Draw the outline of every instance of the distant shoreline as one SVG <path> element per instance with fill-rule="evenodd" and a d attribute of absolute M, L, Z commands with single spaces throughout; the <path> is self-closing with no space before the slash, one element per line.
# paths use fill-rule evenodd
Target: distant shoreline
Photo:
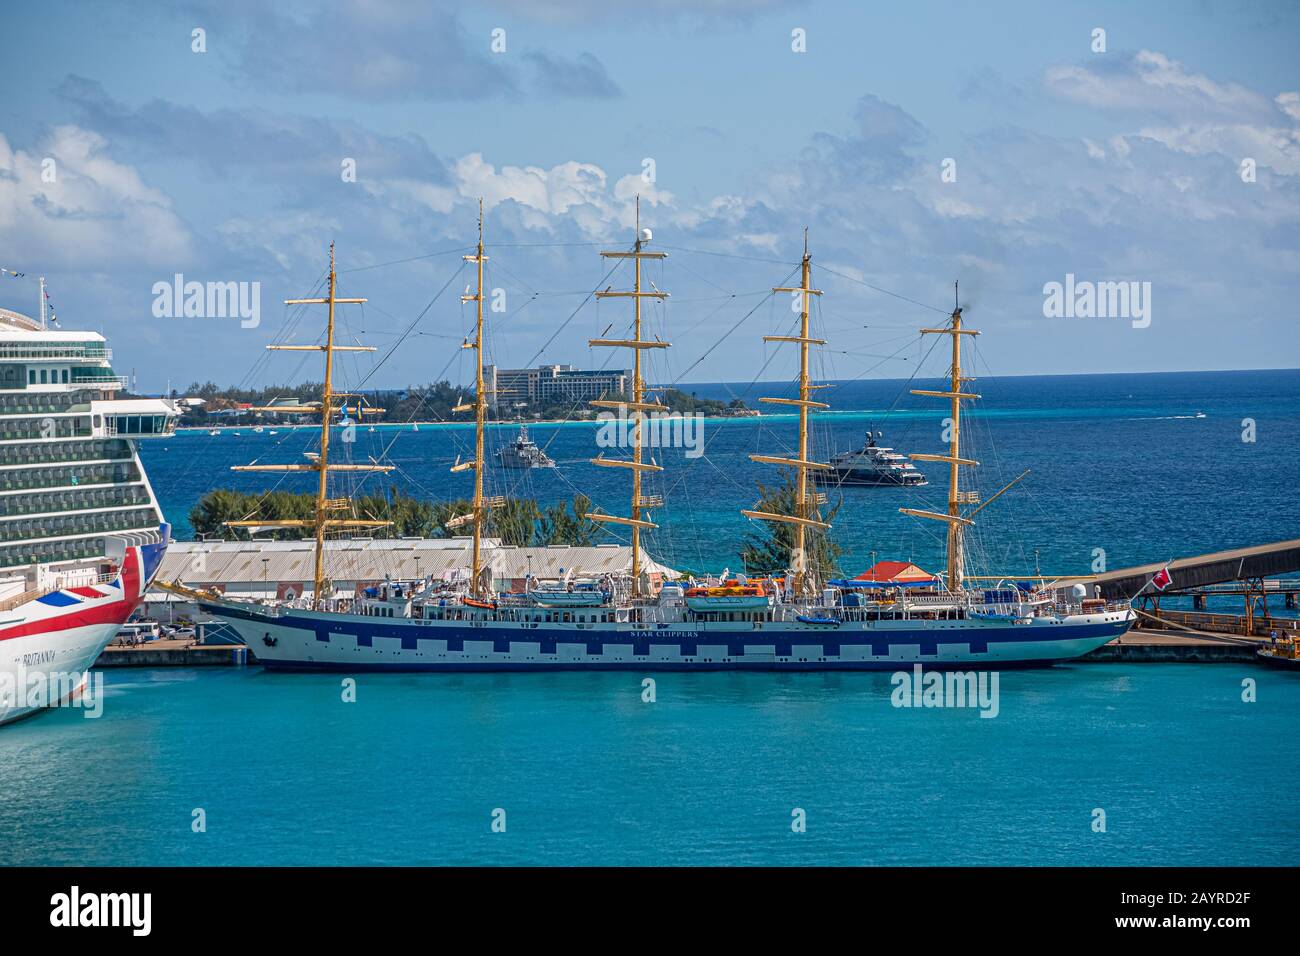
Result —
<path fill-rule="evenodd" d="M 1146 371 L 1070 372 L 1012 372 L 982 375 L 988 380 L 1037 378 L 1050 379 L 1088 378 L 1127 376 L 1229 375 L 1288 372 L 1300 372 L 1300 367 L 1283 366 L 1270 368 Z M 706 381 L 677 383 L 680 389 L 736 386 L 747 390 L 761 386 L 788 386 L 792 383 L 786 378 L 748 382 Z M 830 379 L 824 383 L 834 386 L 856 385 L 866 380 L 877 384 L 904 383 L 919 381 L 942 381 L 944 377 L 931 375 L 910 378 Z M 544 419 L 525 422 L 529 424 L 551 424 L 575 420 Z M 373 392 L 400 391 L 401 387 L 375 386 Z M 163 395 L 141 392 L 140 397 L 157 398 Z M 449 423 L 419 421 L 420 425 Z M 726 419 L 734 416 L 706 416 L 712 418 Z M 778 417 L 768 413 L 761 413 L 763 417 Z M 738 417 L 759 417 L 753 414 Z M 202 426 L 182 426 L 188 428 L 198 428 Z"/>
<path fill-rule="evenodd" d="M 256 423 L 232 424 L 216 424 L 196 426 L 177 426 L 176 432 L 246 431 L 251 433 L 257 427 L 262 427 L 264 432 L 286 430 L 319 430 L 321 423 L 277 423 L 261 420 Z M 378 422 L 364 425 L 354 424 L 357 428 L 381 430 L 412 430 L 416 427 L 445 428 L 475 428 L 475 421 L 455 422 L 422 420 L 410 422 Z M 569 419 L 532 419 L 521 422 L 517 420 L 485 422 L 485 428 L 508 428 L 517 429 L 521 423 L 528 426 L 599 425 L 603 422 L 596 418 Z M 756 412 L 742 415 L 703 416 L 706 421 L 719 421 L 794 418 L 798 415 L 775 415 Z M 336 428 L 347 426 L 337 422 L 332 426 Z M 867 414 L 871 410 L 865 410 L 854 414 Z M 677 414 L 687 416 L 695 413 L 683 412 Z M 840 410 L 847 413 L 852 410 Z"/>

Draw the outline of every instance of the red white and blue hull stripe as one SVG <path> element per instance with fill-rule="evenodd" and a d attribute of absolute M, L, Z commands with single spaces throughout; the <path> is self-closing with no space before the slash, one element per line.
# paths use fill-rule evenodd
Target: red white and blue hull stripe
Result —
<path fill-rule="evenodd" d="M 164 532 L 163 541 L 155 544 L 127 546 L 117 577 L 108 582 L 55 590 L 7 612 L 0 612 L 0 723 L 17 719 L 40 708 L 31 704 L 27 688 L 43 681 L 46 687 L 82 687 L 86 674 L 104 648 L 140 604 L 162 560 L 168 537 Z"/>

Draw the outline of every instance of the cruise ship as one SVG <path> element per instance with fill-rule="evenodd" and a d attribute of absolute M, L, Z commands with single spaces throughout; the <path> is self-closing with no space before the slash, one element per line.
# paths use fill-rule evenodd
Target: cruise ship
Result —
<path fill-rule="evenodd" d="M 20 718 L 79 694 L 97 657 L 142 600 L 167 546 L 170 534 L 136 450 L 135 440 L 172 434 L 179 414 L 165 399 L 118 399 L 125 382 L 114 374 L 103 335 L 46 328 L 43 300 L 41 320 L 0 308 L 0 723 Z"/>
<path fill-rule="evenodd" d="M 830 468 L 809 456 L 809 415 L 825 407 L 810 374 L 810 349 L 823 343 L 810 330 L 811 261 L 806 238 L 799 287 L 777 287 L 772 294 L 799 296 L 803 308 L 794 334 L 765 336 L 765 341 L 797 346 L 799 357 L 798 396 L 761 399 L 799 412 L 795 458 L 753 453 L 752 461 L 790 470 L 794 505 L 788 512 L 746 508 L 742 515 L 786 534 L 789 567 L 758 575 L 725 575 L 716 580 L 666 583 L 647 571 L 641 532 L 658 527 L 650 516 L 665 503 L 643 484 L 663 469 L 647 457 L 640 415 L 632 427 L 630 457 L 596 457 L 592 464 L 627 471 L 632 489 L 628 515 L 588 512 L 585 519 L 618 528 L 631 540 L 630 572 L 579 585 L 565 581 L 506 594 L 492 589 L 492 567 L 482 559 L 480 539 L 491 509 L 506 502 L 485 493 L 482 431 L 487 400 L 483 382 L 483 221 L 480 207 L 478 246 L 467 258 L 478 270 L 477 291 L 462 298 L 477 305 L 476 336 L 464 344 L 478 356 L 476 411 L 479 438 L 475 460 L 456 463 L 453 470 L 474 470 L 474 495 L 467 511 L 446 522 L 446 527 L 472 529 L 471 566 L 453 580 L 387 580 L 349 594 L 336 593 L 323 562 L 325 536 L 383 527 L 383 519 L 342 516 L 349 499 L 328 497 L 325 483 L 331 470 L 383 471 L 392 466 L 330 462 L 327 453 L 335 401 L 326 383 L 321 409 L 321 452 L 309 464 L 238 466 L 245 469 L 320 472 L 316 518 L 277 521 L 254 518 L 227 523 L 233 527 L 312 529 L 316 536 L 316 565 L 311 594 L 290 600 L 248 601 L 165 583 L 238 633 L 265 667 L 294 670 L 397 671 L 598 670 L 834 670 L 932 668 L 993 668 L 1044 665 L 1079 657 L 1126 632 L 1136 617 L 1129 604 L 1087 598 L 1082 586 L 995 579 L 986 585 L 965 577 L 964 533 L 983 504 L 958 471 L 976 465 L 960 448 L 961 405 L 972 398 L 961 364 L 961 338 L 972 334 L 956 307 L 945 326 L 921 331 L 950 337 L 953 357 L 949 388 L 915 393 L 948 399 L 953 420 L 950 444 L 943 454 L 913 454 L 912 459 L 949 464 L 948 510 L 899 509 L 908 516 L 940 522 L 947 528 L 947 571 L 921 580 L 838 580 L 827 575 L 818 551 L 830 527 L 811 471 Z M 670 344 L 643 336 L 642 301 L 669 295 L 642 278 L 642 263 L 667 256 L 648 247 L 653 235 L 639 226 L 632 246 L 601 254 L 624 262 L 632 274 L 632 288 L 595 293 L 632 299 L 630 337 L 590 340 L 589 347 L 633 350 L 631 399 L 596 400 L 595 408 L 642 412 L 666 411 L 647 382 L 644 354 Z M 334 309 L 337 298 L 332 246 L 328 298 L 312 300 L 329 306 L 324 345 L 327 384 L 334 349 Z"/>
<path fill-rule="evenodd" d="M 883 437 L 883 432 L 867 432 L 864 446 L 856 451 L 838 453 L 831 458 L 829 469 L 814 472 L 817 482 L 833 486 L 919 486 L 928 484 L 926 477 L 907 457 L 891 448 L 876 445 L 877 439 Z"/>

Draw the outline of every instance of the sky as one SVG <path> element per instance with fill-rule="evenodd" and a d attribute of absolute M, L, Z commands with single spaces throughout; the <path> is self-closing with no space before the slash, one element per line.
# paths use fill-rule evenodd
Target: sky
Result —
<path fill-rule="evenodd" d="M 943 321 L 958 279 L 966 323 L 980 329 L 980 361 L 995 375 L 1296 367 L 1300 343 L 1300 5 L 1292 3 L 784 2 L 780 0 L 502 0 L 472 4 L 386 0 L 1 3 L 0 267 L 26 276 L 0 276 L 0 306 L 35 314 L 41 273 L 63 329 L 90 328 L 109 336 L 116 369 L 150 392 L 206 380 L 247 386 L 320 379 L 307 353 L 266 353 L 267 343 L 317 341 L 325 315 L 281 302 L 317 293 L 336 242 L 340 294 L 369 300 L 340 310 L 340 340 L 378 349 L 346 356 L 340 372 L 348 384 L 373 388 L 472 378 L 472 361 L 459 346 L 474 317 L 460 299 L 474 275 L 461 257 L 475 241 L 478 198 L 484 199 L 490 310 L 485 360 L 509 367 L 561 362 L 601 368 L 623 360 L 586 342 L 629 325 L 628 299 L 592 300 L 591 291 L 630 283 L 627 268 L 597 255 L 633 242 L 636 196 L 654 248 L 669 255 L 646 273 L 671 298 L 647 308 L 648 332 L 673 343 L 653 373 L 661 384 L 783 378 L 793 373 L 793 351 L 761 342 L 797 321 L 788 298 L 767 291 L 795 281 L 807 228 L 825 378 L 906 377 L 925 354 L 914 330 Z M 1074 283 L 1136 282 L 1146 317 L 1048 315 L 1046 287 Z M 239 283 L 261 303 L 255 321 L 185 314 L 158 295 L 180 273 L 186 282 Z"/>

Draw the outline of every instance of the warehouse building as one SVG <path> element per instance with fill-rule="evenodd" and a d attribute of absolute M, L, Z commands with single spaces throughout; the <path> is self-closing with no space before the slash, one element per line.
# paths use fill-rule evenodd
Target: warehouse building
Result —
<path fill-rule="evenodd" d="M 314 540 L 291 541 L 220 541 L 174 542 L 168 549 L 156 579 L 248 599 L 289 599 L 311 595 L 315 560 Z M 398 538 L 327 541 L 324 567 L 333 587 L 333 596 L 350 597 L 385 580 L 462 579 L 471 561 L 471 538 L 458 537 L 445 539 Z M 483 540 L 484 563 L 491 569 L 496 591 L 523 591 L 529 574 L 542 581 L 630 572 L 631 548 L 624 545 L 521 547 L 503 545 L 496 539 Z M 166 606 L 187 604 L 184 599 L 155 587 L 148 595 L 149 614 L 167 619 L 194 612 L 192 607 Z M 679 573 L 644 556 L 641 561 L 653 587 L 679 577 Z"/>

